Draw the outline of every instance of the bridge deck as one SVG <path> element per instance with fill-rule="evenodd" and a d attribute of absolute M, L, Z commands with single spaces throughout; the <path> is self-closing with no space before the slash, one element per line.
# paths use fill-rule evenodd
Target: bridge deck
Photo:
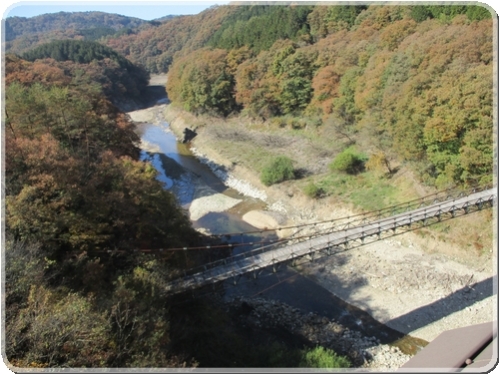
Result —
<path fill-rule="evenodd" d="M 167 287 L 167 292 L 172 294 L 235 277 L 246 273 L 260 270 L 260 269 L 305 256 L 321 250 L 335 248 L 352 241 L 361 240 L 371 236 L 378 236 L 382 233 L 395 230 L 400 227 L 409 226 L 417 222 L 422 222 L 449 213 L 453 214 L 458 210 L 468 211 L 471 207 L 492 203 L 496 195 L 496 189 L 489 189 L 460 198 L 431 205 L 348 229 L 316 237 L 306 241 L 282 246 L 282 247 L 231 261 L 181 279 L 172 281 Z"/>

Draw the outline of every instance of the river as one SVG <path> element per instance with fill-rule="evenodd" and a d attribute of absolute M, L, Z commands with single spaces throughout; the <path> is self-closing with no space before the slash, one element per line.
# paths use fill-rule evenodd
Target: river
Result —
<path fill-rule="evenodd" d="M 265 208 L 266 204 L 258 199 L 244 196 L 233 189 L 226 187 L 214 174 L 207 165 L 200 163 L 189 150 L 189 146 L 178 142 L 161 115 L 165 103 L 148 109 L 149 113 L 154 113 L 153 119 L 138 125 L 138 133 L 142 141 L 141 159 L 150 161 L 159 173 L 158 179 L 163 182 L 165 188 L 173 192 L 184 209 L 189 210 L 199 196 L 200 187 L 203 192 L 210 191 L 212 198 L 217 195 L 232 202 L 224 211 L 220 206 L 218 212 L 206 212 L 192 221 L 193 226 L 206 233 L 216 234 L 229 233 L 239 233 L 258 230 L 241 219 L 247 211 Z M 334 320 L 350 329 L 359 331 L 365 336 L 374 336 L 383 344 L 397 343 L 401 350 L 409 354 L 414 354 L 423 343 L 378 322 L 367 313 L 345 302 L 312 280 L 302 275 L 290 267 L 282 266 L 278 272 L 263 272 L 258 278 L 242 277 L 236 285 L 228 281 L 223 284 L 223 292 L 225 300 L 230 300 L 236 297 L 260 297 L 279 301 L 308 312 L 313 312 Z M 233 236 L 233 240 L 247 242 L 276 238 L 272 233 L 265 238 L 253 235 Z M 234 249 L 235 253 L 248 250 L 248 246 Z"/>

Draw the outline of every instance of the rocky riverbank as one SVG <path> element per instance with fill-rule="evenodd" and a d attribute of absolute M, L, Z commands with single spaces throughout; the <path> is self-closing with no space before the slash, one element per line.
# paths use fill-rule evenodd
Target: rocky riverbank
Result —
<path fill-rule="evenodd" d="M 266 193 L 261 189 L 257 188 L 247 181 L 236 178 L 233 174 L 229 173 L 226 166 L 222 165 L 216 163 L 207 156 L 194 147 L 191 147 L 191 151 L 197 158 L 200 162 L 208 166 L 217 177 L 227 186 L 234 189 L 240 193 L 246 196 L 259 199 L 266 201 L 267 197 Z"/>
<path fill-rule="evenodd" d="M 379 371 L 395 370 L 408 361 L 412 357 L 402 352 L 398 347 L 389 345 L 381 344 L 379 340 L 374 337 L 364 337 L 358 332 L 345 327 L 337 322 L 310 312 L 306 312 L 277 301 L 258 298 L 238 298 L 227 303 L 227 311 L 237 311 L 239 322 L 243 327 L 249 327 L 259 329 L 283 329 L 315 345 L 319 345 L 325 348 L 333 349 L 336 353 L 347 356 L 351 361 L 354 367 L 360 368 L 375 369 Z"/>

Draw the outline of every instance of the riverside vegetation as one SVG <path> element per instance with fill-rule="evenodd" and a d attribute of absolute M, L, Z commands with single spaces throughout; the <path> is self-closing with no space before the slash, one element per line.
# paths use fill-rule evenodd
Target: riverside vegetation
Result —
<path fill-rule="evenodd" d="M 5 56 L 5 355 L 14 367 L 348 367 L 345 356 L 311 345 L 283 345 L 279 334 L 269 332 L 247 340 L 248 333 L 217 305 L 198 297 L 188 302 L 162 298 L 161 290 L 168 276 L 205 261 L 203 252 L 161 257 L 136 253 L 132 249 L 192 246 L 205 241 L 192 227 L 171 193 L 162 189 L 152 166 L 138 161 L 137 137 L 132 123 L 117 107 L 142 99 L 150 73 L 169 71 L 167 90 L 173 105 L 196 114 L 199 124 L 209 129 L 215 145 L 234 161 L 261 173 L 264 185 L 293 182 L 312 198 L 335 197 L 357 209 L 371 210 L 412 198 L 434 189 L 492 183 L 493 170 L 493 85 L 492 14 L 481 6 L 215 6 L 195 16 L 174 17 L 148 23 L 119 21 L 105 26 L 117 31 L 96 30 L 95 22 L 60 31 L 41 28 L 21 19 L 11 20 L 6 48 L 22 56 Z M 431 232 L 480 252 L 492 244 L 491 211 L 480 213 L 478 233 L 457 236 L 448 225 Z M 48 39 L 83 39 L 59 42 L 33 47 Z M 416 178 L 402 183 L 398 175 L 403 170 Z M 104 249 L 122 250 L 109 255 Z"/>

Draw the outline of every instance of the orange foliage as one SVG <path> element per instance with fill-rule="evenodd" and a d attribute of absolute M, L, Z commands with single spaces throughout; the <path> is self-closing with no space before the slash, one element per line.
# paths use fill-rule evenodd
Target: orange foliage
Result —
<path fill-rule="evenodd" d="M 314 95 L 310 105 L 313 106 L 319 106 L 322 110 L 324 114 L 330 114 L 332 111 L 332 102 L 334 98 L 338 97 L 339 93 L 340 75 L 335 70 L 334 66 L 326 66 L 326 67 L 319 69 L 312 81 L 312 87 L 314 91 Z"/>
<path fill-rule="evenodd" d="M 67 85 L 71 80 L 71 78 L 67 76 L 63 70 L 55 66 L 51 66 L 47 63 L 37 62 L 32 63 L 21 59 L 13 55 L 6 55 L 5 60 L 5 82 L 7 85 L 15 81 L 25 84 L 30 84 L 37 82 L 53 85 Z"/>

